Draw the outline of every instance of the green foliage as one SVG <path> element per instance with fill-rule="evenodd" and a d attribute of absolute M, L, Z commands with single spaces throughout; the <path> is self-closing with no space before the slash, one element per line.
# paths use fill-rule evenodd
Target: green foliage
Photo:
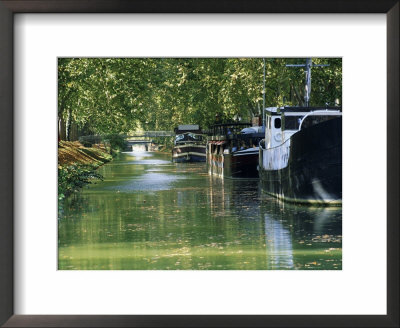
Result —
<path fill-rule="evenodd" d="M 160 147 L 160 151 L 168 152 L 172 151 L 172 149 L 174 145 L 174 137 L 154 137 L 156 138 L 152 138 L 152 141 Z"/>
<path fill-rule="evenodd" d="M 92 147 L 92 145 L 97 144 L 103 143 L 104 142 L 103 137 L 95 135 L 90 135 L 88 136 L 81 136 L 79 139 L 80 142 L 83 146 L 88 147 Z"/>
<path fill-rule="evenodd" d="M 214 124 L 216 114 L 226 121 L 240 118 L 244 121 L 250 121 L 252 116 L 262 114 L 263 94 L 263 58 L 60 58 L 58 64 L 58 80 L 59 86 L 58 113 L 68 127 L 73 122 L 95 134 L 107 135 L 112 134 L 128 133 L 137 129 L 150 130 L 172 130 L 179 124 L 200 124 L 204 129 Z M 304 69 L 300 67 L 286 67 L 286 64 L 305 64 L 305 58 L 276 59 L 266 59 L 266 106 L 304 106 L 304 88 L 305 78 Z M 310 106 L 318 106 L 333 105 L 337 99 L 341 104 L 342 86 L 342 60 L 338 58 L 313 58 L 313 64 L 329 64 L 329 67 L 316 67 L 312 69 L 312 88 Z"/>
<path fill-rule="evenodd" d="M 60 166 L 58 170 L 58 196 L 60 200 L 61 200 L 69 195 L 74 192 L 77 191 L 85 185 L 91 183 L 92 183 L 93 179 L 98 179 L 102 180 L 103 178 L 101 175 L 94 171 L 97 166 L 85 165 L 71 165 L 67 166 Z"/>
<path fill-rule="evenodd" d="M 122 151 L 126 149 L 127 145 L 127 143 L 123 136 L 118 134 L 112 134 L 105 136 L 105 138 L 103 138 L 109 142 L 112 149 Z"/>

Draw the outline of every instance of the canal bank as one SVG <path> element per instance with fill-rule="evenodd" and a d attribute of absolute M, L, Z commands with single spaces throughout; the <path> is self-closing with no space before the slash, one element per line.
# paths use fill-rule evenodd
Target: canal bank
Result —
<path fill-rule="evenodd" d="M 96 172 L 96 169 L 102 165 L 112 160 L 112 156 L 104 145 L 99 144 L 88 147 L 84 147 L 79 141 L 72 142 L 64 141 L 60 141 L 58 145 L 58 197 L 60 200 L 68 196 L 73 192 L 77 191 L 85 185 L 90 183 L 94 179 L 102 179 L 102 176 Z"/>

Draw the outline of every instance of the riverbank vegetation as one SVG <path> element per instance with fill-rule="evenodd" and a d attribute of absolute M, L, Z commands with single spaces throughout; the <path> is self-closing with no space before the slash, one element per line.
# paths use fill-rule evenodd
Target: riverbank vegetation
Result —
<path fill-rule="evenodd" d="M 112 156 L 105 145 L 94 145 L 91 147 L 85 147 L 79 142 L 74 142 L 60 141 L 58 147 L 58 195 L 59 199 L 62 199 L 81 188 L 85 185 L 97 179 L 102 179 L 102 176 L 95 171 L 98 167 L 111 160 Z"/>
<path fill-rule="evenodd" d="M 215 123 L 216 116 L 221 122 L 235 120 L 250 121 L 253 117 L 262 115 L 263 99 L 263 75 L 264 67 L 262 58 L 58 58 L 58 109 L 60 140 L 77 140 L 80 135 L 128 134 L 133 131 L 173 130 L 178 124 L 200 124 L 204 130 Z M 306 59 L 286 58 L 269 59 L 265 60 L 266 81 L 265 106 L 304 106 L 304 84 L 305 76 L 303 67 L 287 67 L 286 64 L 304 64 Z M 340 104 L 342 91 L 341 83 L 342 71 L 342 62 L 340 58 L 313 58 L 313 64 L 325 64 L 330 66 L 312 68 L 312 89 L 310 106 L 322 106 Z"/>

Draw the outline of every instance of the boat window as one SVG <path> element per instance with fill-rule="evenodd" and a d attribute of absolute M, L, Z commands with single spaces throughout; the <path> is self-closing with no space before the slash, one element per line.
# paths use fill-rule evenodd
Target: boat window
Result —
<path fill-rule="evenodd" d="M 284 119 L 284 129 L 287 130 L 298 130 L 300 126 L 302 116 L 285 116 Z"/>
<path fill-rule="evenodd" d="M 280 129 L 281 127 L 281 118 L 276 118 L 274 121 L 274 126 L 276 129 Z"/>

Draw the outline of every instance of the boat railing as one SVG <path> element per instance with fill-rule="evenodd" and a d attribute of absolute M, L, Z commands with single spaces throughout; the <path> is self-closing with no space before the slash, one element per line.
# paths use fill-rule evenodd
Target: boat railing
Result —
<path fill-rule="evenodd" d="M 251 123 L 224 123 L 222 124 L 216 124 L 210 128 L 207 132 L 208 136 L 224 135 L 229 136 L 227 135 L 239 134 L 242 129 L 246 127 L 251 127 Z"/>
<path fill-rule="evenodd" d="M 181 144 L 206 144 L 206 141 L 204 140 L 179 140 L 181 141 L 176 141 L 175 143 L 176 145 Z"/>
<path fill-rule="evenodd" d="M 260 140 L 259 144 L 259 148 L 263 150 L 266 150 L 273 149 L 281 147 L 287 143 L 290 142 L 290 138 L 288 139 L 284 142 L 274 147 L 269 148 L 265 148 L 265 139 Z"/>
<path fill-rule="evenodd" d="M 319 110 L 308 113 L 304 116 L 301 121 L 299 127 L 299 131 L 302 129 L 303 125 L 307 118 L 315 116 L 327 117 L 330 116 L 342 116 L 342 112 L 338 110 Z M 313 123 L 312 125 L 314 125 Z"/>

